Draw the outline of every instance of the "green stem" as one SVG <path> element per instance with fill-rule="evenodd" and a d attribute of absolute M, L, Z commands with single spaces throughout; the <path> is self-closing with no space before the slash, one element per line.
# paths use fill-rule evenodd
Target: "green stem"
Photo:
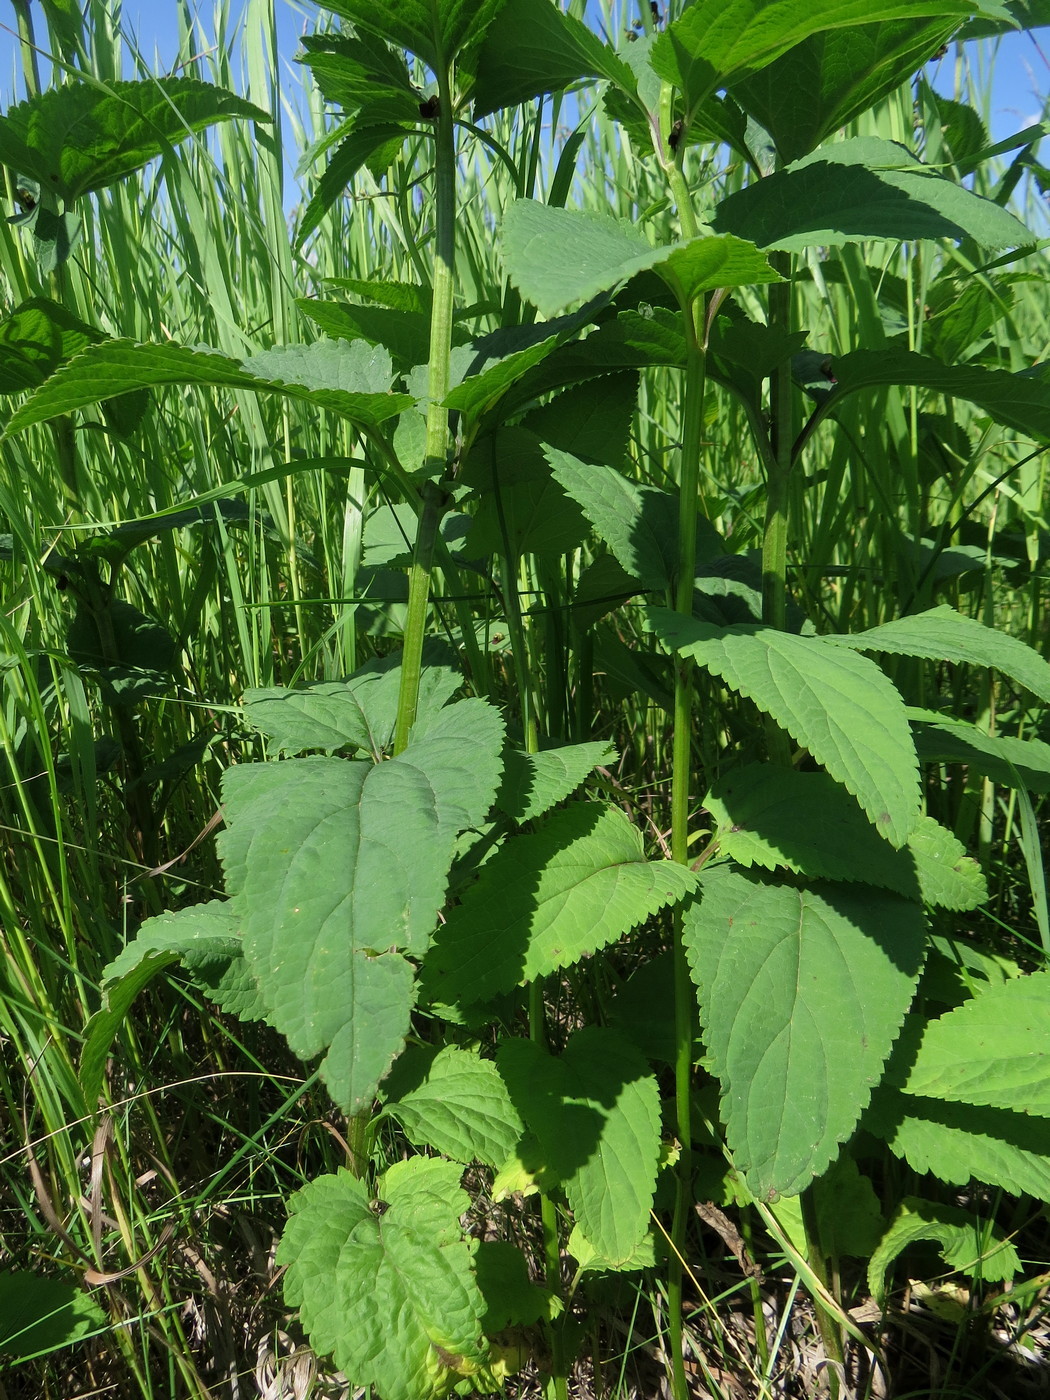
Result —
<path fill-rule="evenodd" d="M 762 562 L 763 578 L 763 622 L 782 631 L 786 625 L 786 577 L 789 518 L 789 488 L 792 459 L 792 394 L 790 362 L 785 362 L 774 370 L 770 383 L 770 435 L 772 451 L 768 459 L 767 500 Z M 769 291 L 769 325 L 790 329 L 791 313 L 791 283 L 787 281 L 771 284 Z M 773 254 L 769 262 L 786 278 L 790 278 L 790 255 Z"/>
<path fill-rule="evenodd" d="M 816 1319 L 827 1357 L 831 1364 L 828 1368 L 829 1391 L 832 1400 L 837 1400 L 840 1390 L 844 1357 L 842 1337 L 838 1324 L 815 1292 L 813 1296 Z M 818 1282 L 825 1291 L 830 1291 L 826 1259 L 821 1241 L 814 1186 L 810 1184 L 801 1194 L 800 1201 L 803 1225 L 806 1238 L 807 1260 Z"/>
<path fill-rule="evenodd" d="M 429 480 L 423 491 L 423 505 L 418 520 L 412 567 L 409 576 L 409 598 L 404 636 L 401 681 L 394 740 L 395 754 L 405 749 L 416 714 L 435 550 L 440 521 L 445 508 L 445 495 L 436 481 L 445 471 L 448 441 L 448 409 L 442 406 L 448 393 L 453 310 L 455 250 L 456 176 L 455 136 L 450 66 L 439 57 L 437 68 L 439 109 L 435 120 L 435 254 L 432 277 L 433 294 L 430 345 L 427 419 L 424 466 Z"/>

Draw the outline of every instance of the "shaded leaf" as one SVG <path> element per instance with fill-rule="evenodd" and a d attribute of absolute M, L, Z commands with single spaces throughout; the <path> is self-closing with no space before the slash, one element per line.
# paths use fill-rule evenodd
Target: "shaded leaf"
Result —
<path fill-rule="evenodd" d="M 75 1343 L 105 1327 L 108 1320 L 99 1305 L 77 1285 L 41 1276 L 26 1270 L 0 1272 L 0 1352 L 12 1365 Z"/>
<path fill-rule="evenodd" d="M 402 1055 L 386 1086 L 386 1110 L 398 1120 L 409 1139 L 418 1146 L 428 1146 L 460 1163 L 468 1164 L 476 1160 L 498 1168 L 513 1154 L 524 1128 L 494 1061 L 484 1059 L 475 1052 L 448 1045 L 434 1053 L 413 1046 Z"/>
<path fill-rule="evenodd" d="M 868 1287 L 881 1307 L 886 1300 L 886 1276 L 894 1260 L 911 1244 L 921 1241 L 933 1241 L 938 1245 L 942 1257 L 950 1269 L 963 1272 L 990 1283 L 1010 1280 L 1022 1267 L 1015 1248 L 1004 1236 L 998 1227 L 970 1212 L 938 1202 L 905 1197 L 878 1248 L 872 1255 L 868 1267 Z"/>
<path fill-rule="evenodd" d="M 616 761 L 616 750 L 605 741 L 594 741 L 533 753 L 526 753 L 509 748 L 505 756 L 503 781 L 496 796 L 496 805 L 518 823 L 535 819 L 572 794 L 595 767 Z"/>

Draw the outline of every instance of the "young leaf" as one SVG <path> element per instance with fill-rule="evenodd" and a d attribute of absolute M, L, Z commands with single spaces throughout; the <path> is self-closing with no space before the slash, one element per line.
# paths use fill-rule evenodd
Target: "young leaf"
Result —
<path fill-rule="evenodd" d="M 449 1044 L 435 1053 L 416 1047 L 407 1049 L 384 1086 L 385 1110 L 400 1123 L 410 1141 L 420 1146 L 429 1146 L 465 1166 L 476 1160 L 497 1168 L 512 1156 L 525 1129 L 495 1063 L 475 1053 Z"/>
<path fill-rule="evenodd" d="M 85 350 L 47 380 L 13 416 L 6 429 L 6 435 L 133 390 L 170 385 L 216 386 L 279 393 L 308 402 L 372 428 L 412 406 L 409 395 L 388 393 L 392 375 L 387 352 L 362 343 L 320 342 L 312 346 L 281 346 L 241 362 L 211 350 L 196 350 L 173 344 L 139 344 L 126 340 L 111 340 Z"/>
<path fill-rule="evenodd" d="M 942 1203 L 907 1197 L 902 1202 L 893 1221 L 870 1260 L 868 1270 L 868 1287 L 880 1306 L 885 1306 L 887 1273 L 894 1260 L 912 1243 L 929 1240 L 938 1244 L 942 1257 L 950 1268 L 990 1282 L 1009 1281 L 1022 1267 L 1014 1245 L 1005 1238 L 999 1228 L 970 1212 Z"/>
<path fill-rule="evenodd" d="M 300 1307 L 302 1322 L 317 1353 L 331 1355 L 354 1387 L 373 1385 L 384 1400 L 443 1400 L 453 1386 L 479 1369 L 488 1356 L 479 1321 L 486 1310 L 472 1273 L 472 1243 L 465 1239 L 458 1219 L 470 1206 L 469 1196 L 458 1185 L 462 1167 L 435 1159 L 415 1158 L 395 1163 L 376 1184 L 382 1213 L 371 1210 L 367 1186 L 346 1171 L 318 1178 L 291 1196 L 289 1218 L 276 1257 L 286 1267 L 285 1296 L 289 1306 Z"/>
<path fill-rule="evenodd" d="M 67 203 L 119 181 L 190 135 L 220 121 L 243 118 L 259 123 L 271 122 L 270 115 L 233 93 L 189 77 L 157 77 L 141 82 L 114 82 L 104 85 L 78 81 L 69 82 L 8 108 L 0 120 L 0 164 L 39 183 L 42 190 Z"/>
<path fill-rule="evenodd" d="M 1043 1201 L 1050 1199 L 1050 1119 L 1005 1109 L 950 1103 L 910 1095 L 884 1084 L 878 1089 L 861 1123 L 865 1129 L 886 1142 L 892 1151 L 918 1173 L 934 1173 L 941 1181 L 966 1186 L 973 1178 L 1015 1195 L 1030 1194 Z"/>
<path fill-rule="evenodd" d="M 696 888 L 696 876 L 670 861 L 646 861 L 640 833 L 618 809 L 595 803 L 577 803 L 550 816 L 538 832 L 509 840 L 483 867 L 478 883 L 468 889 L 436 934 L 425 967 L 423 985 L 430 999 L 447 1004 L 470 1005 L 566 966 L 613 941 L 670 902 Z"/>
<path fill-rule="evenodd" d="M 828 1167 L 838 1145 L 850 1136 L 879 1078 L 914 992 L 924 953 L 925 927 L 920 907 L 893 894 L 828 885 L 801 888 L 766 885 L 730 868 L 715 868 L 704 875 L 702 900 L 689 902 L 684 914 L 684 935 L 692 973 L 699 989 L 704 1040 L 722 1088 L 722 1112 L 736 1164 L 757 1197 L 797 1193 Z"/>
<path fill-rule="evenodd" d="M 270 1020 L 303 1058 L 326 1052 L 322 1071 L 335 1100 L 350 1113 L 368 1102 L 402 1044 L 414 998 L 414 971 L 402 954 L 422 955 L 436 920 L 458 834 L 485 819 L 498 781 L 502 725 L 496 710 L 472 699 L 441 710 L 425 734 L 395 759 L 378 764 L 319 758 L 298 759 L 257 769 L 244 764 L 226 771 L 223 788 L 229 829 L 221 843 L 230 887 L 241 890 L 246 957 L 270 1004 Z"/>
<path fill-rule="evenodd" d="M 900 618 L 862 633 L 829 636 L 825 639 L 830 645 L 847 647 L 861 651 L 914 656 L 994 668 L 1027 689 L 1044 702 L 1050 702 L 1050 664 L 1034 649 L 1017 639 L 957 612 L 948 605 L 942 605 L 919 614 Z"/>
<path fill-rule="evenodd" d="M 915 1062 L 903 1087 L 908 1094 L 943 1100 L 1011 1109 L 1050 1118 L 1050 972 L 1042 971 L 993 987 L 927 1025 Z"/>
<path fill-rule="evenodd" d="M 605 741 L 594 741 L 530 754 L 509 748 L 505 756 L 503 780 L 496 797 L 496 805 L 517 823 L 534 820 L 571 795 L 596 766 L 615 762 L 616 750 Z"/>
<path fill-rule="evenodd" d="M 659 1090 L 640 1051 L 614 1032 L 592 1026 L 573 1034 L 560 1057 L 552 1057 L 532 1041 L 506 1040 L 501 1045 L 496 1059 L 513 1101 L 538 1142 L 538 1165 L 554 1175 L 563 1187 L 580 1229 L 612 1269 L 628 1263 L 647 1233 L 656 1180 L 660 1141 Z"/>
<path fill-rule="evenodd" d="M 780 280 L 764 256 L 752 244 L 733 237 L 700 237 L 687 243 L 650 245 L 642 231 L 629 223 L 596 213 L 555 208 L 534 200 L 520 199 L 511 204 L 504 214 L 502 256 L 511 281 L 545 316 L 615 288 L 646 269 L 654 269 L 687 301 L 708 290 Z M 558 256 L 552 259 L 551 248 L 558 248 Z"/>
<path fill-rule="evenodd" d="M 745 867 L 755 863 L 773 871 L 779 864 L 812 878 L 858 881 L 888 889 L 925 904 L 970 910 L 988 897 L 981 869 L 952 834 L 928 816 L 920 817 L 904 848 L 896 850 L 883 840 L 845 789 L 826 773 L 801 772 L 768 764 L 751 764 L 721 779 L 704 800 L 716 824 L 720 851 Z"/>
<path fill-rule="evenodd" d="M 883 836 L 894 846 L 902 846 L 919 818 L 918 769 L 902 698 L 887 678 L 872 662 L 860 667 L 852 664 L 863 659 L 847 649 L 827 647 L 825 638 L 800 637 L 763 626 L 714 627 L 656 607 L 647 609 L 650 629 L 671 649 L 692 657 L 766 712 L 855 796 Z"/>
<path fill-rule="evenodd" d="M 833 143 L 722 200 L 715 212 L 711 226 L 721 234 L 734 234 L 763 250 L 799 251 L 812 246 L 834 246 L 870 239 L 909 240 L 970 238 L 984 248 L 1031 244 L 1035 237 L 1015 217 L 990 200 L 980 197 L 924 165 L 903 146 L 873 136 Z"/>

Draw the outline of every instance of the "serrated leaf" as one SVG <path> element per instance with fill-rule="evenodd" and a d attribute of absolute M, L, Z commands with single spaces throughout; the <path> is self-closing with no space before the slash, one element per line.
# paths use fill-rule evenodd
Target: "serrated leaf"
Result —
<path fill-rule="evenodd" d="M 97 1303 L 76 1284 L 41 1276 L 26 1270 L 0 1271 L 0 1352 L 11 1367 L 39 1355 L 69 1346 L 106 1327 L 108 1319 Z"/>
<path fill-rule="evenodd" d="M 1003 1235 L 999 1227 L 967 1211 L 941 1203 L 906 1196 L 868 1264 L 868 1288 L 881 1306 L 886 1299 L 886 1276 L 891 1265 L 907 1246 L 918 1241 L 935 1241 L 948 1268 L 978 1277 L 987 1283 L 1010 1280 L 1022 1267 L 1015 1248 Z"/>
<path fill-rule="evenodd" d="M 315 1180 L 294 1194 L 289 1203 L 290 1217 L 278 1249 L 278 1261 L 287 1267 L 284 1293 L 290 1306 L 298 1306 L 313 1347 L 321 1354 L 330 1354 L 354 1386 L 374 1385 L 384 1400 L 442 1400 L 453 1386 L 484 1364 L 488 1352 L 479 1325 L 485 1307 L 471 1271 L 472 1246 L 464 1239 L 458 1219 L 470 1202 L 458 1185 L 461 1167 L 434 1159 L 415 1158 L 397 1164 L 377 1183 L 384 1209 L 379 1216 L 371 1211 L 366 1186 L 345 1171 Z"/>
<path fill-rule="evenodd" d="M 175 385 L 213 386 L 279 393 L 314 404 L 363 425 L 376 426 L 412 406 L 409 395 L 381 392 L 371 387 L 377 380 L 380 351 L 360 343 L 281 348 L 295 353 L 290 357 L 266 351 L 267 359 L 250 362 L 268 364 L 283 376 L 280 382 L 271 382 L 234 359 L 213 351 L 198 351 L 172 344 L 141 344 L 126 340 L 111 340 L 85 350 L 48 379 L 13 416 L 5 431 L 5 437 L 50 419 L 138 389 Z M 298 374 L 310 382 L 302 384 L 293 377 Z"/>
<path fill-rule="evenodd" d="M 523 1124 L 507 1093 L 506 1086 L 494 1062 L 482 1058 L 478 1053 L 447 1045 L 434 1054 L 415 1048 L 409 1049 L 400 1059 L 387 1087 L 386 1110 L 397 1119 L 412 1143 L 431 1147 L 457 1162 L 468 1164 L 477 1160 L 494 1167 L 502 1165 L 513 1153 L 523 1132 Z M 399 1084 L 407 1079 L 409 1086 L 401 1093 Z"/>
<path fill-rule="evenodd" d="M 345 135 L 333 153 L 312 195 L 301 212 L 294 245 L 299 249 L 320 224 L 325 214 L 345 193 L 347 187 L 363 167 L 373 168 L 377 161 L 386 169 L 409 133 L 406 127 L 392 123 L 357 125 L 347 122 Z"/>
<path fill-rule="evenodd" d="M 268 736 L 275 752 L 293 754 L 313 749 L 332 751 L 348 747 L 367 750 L 377 760 L 392 741 L 401 681 L 401 651 L 370 660 L 344 681 L 321 682 L 302 688 L 249 688 L 243 697 L 248 723 Z M 442 641 L 430 637 L 424 644 L 417 713 L 423 714 L 441 708 L 462 684 L 452 650 Z"/>
<path fill-rule="evenodd" d="M 660 1148 L 659 1091 L 641 1052 L 614 1032 L 593 1026 L 572 1035 L 561 1057 L 552 1057 L 532 1041 L 512 1040 L 502 1042 L 496 1058 L 515 1105 L 536 1137 L 542 1166 L 560 1180 L 581 1231 L 611 1268 L 624 1267 L 648 1233 Z"/>
<path fill-rule="evenodd" d="M 90 344 L 105 339 L 101 332 L 81 321 L 63 306 L 45 297 L 35 297 L 22 302 L 0 324 L 0 393 L 8 394 L 36 388 L 63 364 Z"/>
<path fill-rule="evenodd" d="M 467 551 L 477 558 L 495 554 L 514 558 L 526 552 L 547 555 L 560 555 L 577 548 L 587 537 L 589 527 L 582 511 L 554 479 L 538 439 L 521 427 L 510 427 L 483 436 L 475 444 L 464 465 L 463 483 L 474 487 L 480 499 L 467 540 Z"/>
<path fill-rule="evenodd" d="M 1034 649 L 1017 639 L 957 612 L 948 605 L 942 605 L 922 613 L 901 618 L 861 633 L 829 636 L 825 639 L 830 645 L 849 647 L 858 650 L 968 663 L 996 669 L 1029 690 L 1044 702 L 1050 702 L 1050 664 Z"/>
<path fill-rule="evenodd" d="M 539 831 L 511 839 L 486 863 L 476 884 L 469 888 L 435 936 L 424 971 L 424 986 L 432 1000 L 467 1006 L 566 966 L 613 941 L 670 902 L 695 889 L 696 877 L 684 868 L 667 861 L 647 862 L 640 834 L 620 810 L 594 803 L 577 803 L 550 816 Z"/>
<path fill-rule="evenodd" d="M 551 1294 L 530 1281 L 527 1261 L 519 1248 L 503 1241 L 494 1240 L 480 1242 L 475 1259 L 475 1268 L 478 1286 L 486 1302 L 486 1313 L 481 1321 L 486 1336 L 494 1336 L 512 1323 L 528 1326 L 550 1316 Z"/>
<path fill-rule="evenodd" d="M 918 768 L 903 701 L 887 677 L 871 662 L 860 668 L 852 663 L 863 659 L 847 649 L 828 646 L 825 638 L 800 637 L 763 626 L 739 625 L 725 629 L 697 622 L 662 608 L 647 609 L 650 629 L 671 649 L 695 659 L 766 712 L 856 797 L 881 834 L 897 848 L 905 843 L 919 816 Z M 852 659 L 846 667 L 839 664 L 845 656 Z"/>
<path fill-rule="evenodd" d="M 249 764 L 227 770 L 223 788 L 229 830 L 221 845 L 231 887 L 240 889 L 244 919 L 244 951 L 257 981 L 265 986 L 271 1021 L 301 1057 L 327 1053 L 321 1069 L 335 1100 L 352 1113 L 369 1100 L 402 1044 L 414 998 L 414 972 L 402 953 L 423 954 L 442 902 L 457 836 L 485 818 L 496 791 L 503 731 L 499 713 L 482 701 L 468 700 L 439 711 L 425 734 L 394 759 L 378 764 L 321 758 L 296 759 L 255 772 Z"/>
<path fill-rule="evenodd" d="M 910 711 L 920 762 L 954 762 L 966 765 L 975 772 L 1007 787 L 1022 786 L 1031 792 L 1041 793 L 1050 791 L 1050 745 L 1038 740 L 1024 740 L 1008 736 L 991 736 L 969 723 L 923 711 Z"/>
<path fill-rule="evenodd" d="M 710 96 L 757 71 L 809 37 L 824 30 L 892 19 L 939 15 L 950 16 L 960 21 L 972 17 L 973 7 L 964 0 L 944 0 L 940 3 L 917 3 L 911 0 L 771 0 L 697 0 L 659 37 L 652 51 L 652 64 L 658 75 L 681 89 L 690 107 L 696 107 Z M 1003 14 L 1002 7 L 984 4 L 980 9 Z"/>
<path fill-rule="evenodd" d="M 847 1154 L 836 1160 L 825 1174 L 814 1182 L 812 1189 L 821 1246 L 829 1257 L 847 1256 L 867 1259 L 877 1246 L 885 1225 L 871 1180 L 861 1173 L 854 1159 Z M 807 1237 L 803 1219 L 801 1197 L 782 1197 L 774 1208 L 775 1219 L 804 1258 L 807 1251 Z"/>
<path fill-rule="evenodd" d="M 355 114 L 362 110 L 369 124 L 415 122 L 419 116 L 419 94 L 413 85 L 403 54 L 395 51 L 386 43 L 362 31 L 352 34 L 334 32 L 309 34 L 302 37 L 303 53 L 296 59 L 309 68 L 326 102 L 340 106 L 348 113 Z"/>
<path fill-rule="evenodd" d="M 856 24 L 810 36 L 758 72 L 733 85 L 733 96 L 771 135 L 782 163 L 801 157 L 911 78 L 958 27 L 955 19 L 922 18 Z"/>
<path fill-rule="evenodd" d="M 638 373 L 629 371 L 610 374 L 592 384 L 571 387 L 551 401 L 526 415 L 521 425 L 544 443 L 569 453 L 578 459 L 599 463 L 612 468 L 622 468 L 628 446 L 637 398 Z"/>
<path fill-rule="evenodd" d="M 562 91 L 584 78 L 607 79 L 632 93 L 636 82 L 631 70 L 609 45 L 605 44 L 574 15 L 567 14 L 548 0 L 507 0 L 491 27 L 480 53 L 474 96 L 474 119 L 552 92 Z"/>
<path fill-rule="evenodd" d="M 595 741 L 530 754 L 509 748 L 505 756 L 504 774 L 500 789 L 496 797 L 496 805 L 515 821 L 520 823 L 537 818 L 572 794 L 595 767 L 616 761 L 616 750 L 605 741 Z"/>
<path fill-rule="evenodd" d="M 1040 971 L 993 987 L 927 1025 L 915 1062 L 903 1087 L 908 1093 L 942 1100 L 1020 1110 L 1050 1118 L 1050 972 Z"/>
<path fill-rule="evenodd" d="M 758 864 L 771 871 L 780 865 L 813 878 L 858 881 L 893 890 L 909 898 L 954 909 L 970 909 L 987 899 L 987 888 L 980 868 L 952 834 L 927 815 L 920 817 L 904 848 L 896 850 L 883 840 L 845 789 L 827 774 L 797 771 L 769 764 L 744 766 L 719 781 L 704 800 L 715 821 L 720 850 L 743 866 Z"/>
<path fill-rule="evenodd" d="M 918 1173 L 931 1173 L 944 1182 L 965 1186 L 975 1179 L 1016 1195 L 1030 1194 L 1043 1201 L 1050 1200 L 1050 1119 L 1004 1109 L 950 1103 L 909 1095 L 889 1086 L 880 1086 L 862 1122 L 865 1129 L 886 1142 L 892 1151 Z"/>
<path fill-rule="evenodd" d="M 502 357 L 466 378 L 447 395 L 444 401 L 446 407 L 457 410 L 472 418 L 492 410 L 508 390 L 528 372 L 550 355 L 559 343 L 559 336 L 548 336 L 537 343 Z"/>
<path fill-rule="evenodd" d="M 649 590 L 667 589 L 675 567 L 677 555 L 677 499 L 668 492 L 633 481 L 613 468 L 581 462 L 570 453 L 550 447 L 544 450 L 555 480 L 566 494 L 580 506 L 598 535 L 604 541 L 627 574 Z"/>
<path fill-rule="evenodd" d="M 718 205 L 711 222 L 717 233 L 734 234 L 763 250 L 799 251 L 813 246 L 834 246 L 866 240 L 972 239 L 981 247 L 1022 246 L 1036 239 L 1014 216 L 992 201 L 979 196 L 923 164 L 901 145 L 870 136 L 832 143 L 781 170 L 730 195 Z"/>
<path fill-rule="evenodd" d="M 380 9 L 370 0 L 325 0 L 325 7 L 352 22 L 354 27 L 405 49 L 422 58 L 433 72 L 452 62 L 460 51 L 475 48 L 480 44 L 489 25 L 502 7 L 503 0 L 390 0 Z"/>
<path fill-rule="evenodd" d="M 704 874 L 702 899 L 685 907 L 683 931 L 692 974 L 699 989 L 704 1040 L 722 1088 L 722 1112 L 736 1164 L 756 1197 L 795 1194 L 826 1170 L 839 1144 L 851 1134 L 880 1076 L 913 994 L 922 963 L 926 931 L 920 908 L 896 895 L 822 884 L 809 888 L 766 885 L 724 866 Z"/>
<path fill-rule="evenodd" d="M 645 270 L 654 269 L 687 301 L 707 290 L 781 280 L 754 245 L 733 237 L 701 237 L 687 243 L 650 245 L 642 231 L 632 223 L 592 212 L 557 208 L 532 200 L 518 199 L 504 213 L 502 255 L 511 282 L 546 316 L 615 288 Z"/>
<path fill-rule="evenodd" d="M 69 203 L 86 194 L 116 183 L 187 137 L 217 122 L 241 117 L 257 122 L 270 122 L 272 117 L 238 95 L 194 78 L 168 76 L 133 82 L 90 83 L 82 81 L 68 82 L 8 108 L 0 120 L 0 162 L 16 173 L 32 178 L 55 197 Z"/>
<path fill-rule="evenodd" d="M 156 975 L 178 961 L 217 1004 L 246 1021 L 262 1019 L 266 1013 L 265 1003 L 243 960 L 238 907 L 231 901 L 214 900 L 177 911 L 168 911 L 144 922 L 137 935 L 103 971 L 103 1005 L 88 1023 L 78 1075 L 88 1104 L 94 1106 L 102 1090 L 106 1059 L 118 1030 L 136 996 Z"/>

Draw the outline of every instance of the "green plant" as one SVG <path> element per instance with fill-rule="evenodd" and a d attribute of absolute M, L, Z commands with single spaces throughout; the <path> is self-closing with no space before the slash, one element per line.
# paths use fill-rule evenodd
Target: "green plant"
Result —
<path fill-rule="evenodd" d="M 930 571 L 961 523 L 964 483 L 954 483 L 932 547 L 917 391 L 931 391 L 1039 444 L 1050 436 L 1045 372 L 956 361 L 996 269 L 983 250 L 1029 248 L 1033 238 L 1006 208 L 880 135 L 828 140 L 892 92 L 975 12 L 1005 23 L 1000 6 L 955 3 L 850 4 L 694 5 L 616 51 L 547 0 L 386 7 L 346 0 L 328 6 L 353 27 L 311 38 L 305 60 L 345 118 L 299 232 L 305 242 L 352 177 L 390 169 L 407 141 L 432 160 L 432 235 L 416 244 L 419 285 L 359 277 L 303 309 L 332 339 L 235 356 L 173 344 L 70 344 L 8 424 L 7 438 L 102 402 L 175 384 L 276 395 L 344 420 L 357 437 L 363 469 L 393 495 L 365 532 L 376 569 L 408 564 L 404 613 L 386 615 L 403 646 L 338 680 L 246 692 L 243 712 L 278 761 L 230 766 L 223 781 L 225 897 L 151 918 L 106 972 L 106 1004 L 90 1027 L 79 1073 L 89 1104 L 104 1090 L 106 1054 L 135 994 L 175 961 L 224 1009 L 277 1028 L 350 1118 L 349 1170 L 314 1180 L 294 1196 L 278 1257 L 312 1345 L 386 1400 L 496 1387 L 531 1349 L 562 1396 L 581 1337 L 572 1306 L 593 1274 L 663 1269 L 673 1392 L 687 1395 L 682 1266 L 697 1187 L 743 1200 L 784 1244 L 813 1295 L 829 1358 L 842 1362 L 845 1316 L 833 1286 L 839 1256 L 869 1257 L 873 1292 L 909 1240 L 935 1238 L 955 1266 L 991 1281 L 1019 1270 L 1009 1244 L 974 1215 L 908 1197 L 885 1225 L 865 1166 L 876 1139 L 920 1171 L 1046 1197 L 1050 1125 L 1045 1068 L 1047 973 L 993 972 L 950 923 L 934 934 L 930 911 L 966 914 L 986 898 L 985 877 L 960 840 L 936 765 L 961 761 L 1018 791 L 1049 773 L 1044 746 L 968 723 L 972 697 L 938 663 L 985 670 L 1047 704 L 1050 667 L 1032 648 L 933 599 Z M 802 508 L 804 457 L 828 422 L 856 445 L 858 416 L 880 404 L 905 505 L 884 558 L 906 607 L 849 632 L 830 628 L 814 581 L 801 582 L 813 617 L 789 609 L 789 558 L 812 521 Z M 536 199 L 540 122 L 505 143 L 479 120 L 595 80 L 626 141 L 649 140 L 660 199 L 646 228 L 565 206 L 580 142 L 567 143 L 545 199 Z M 610 797 L 611 743 L 594 737 L 594 676 L 615 673 L 669 714 L 661 851 Z M 455 304 L 463 139 L 491 153 L 510 192 L 498 229 L 505 280 L 492 304 Z M 936 310 L 931 347 L 887 337 L 876 289 L 855 243 L 951 239 L 951 267 L 926 286 L 918 253 L 903 266 Z M 715 419 L 745 425 L 766 486 L 760 557 L 747 557 L 709 518 L 729 515 L 728 470 L 705 442 Z M 495 1168 L 493 1192 L 537 1195 L 542 1285 L 514 1246 L 465 1232 L 464 1166 Z M 802 293 L 833 259 L 863 347 L 809 348 Z M 662 484 L 642 479 L 627 455 L 632 410 L 642 379 L 667 400 Z M 722 147 L 753 178 L 707 207 L 696 193 L 697 145 Z M 962 176 L 996 153 L 986 143 L 962 151 L 946 119 L 947 161 Z M 384 1136 L 393 1124 L 421 1153 L 383 1167 Z M 674 1033 L 652 1045 L 651 1003 L 674 1006 Z M 619 947 L 636 978 L 620 980 L 597 954 Z M 295 459 L 241 488 L 316 469 Z M 823 482 L 824 543 L 841 503 Z M 489 614 L 481 631 L 468 603 L 480 580 Z M 484 633 L 506 635 L 508 659 L 494 661 Z M 187 523 L 172 512 L 137 535 Z"/>

